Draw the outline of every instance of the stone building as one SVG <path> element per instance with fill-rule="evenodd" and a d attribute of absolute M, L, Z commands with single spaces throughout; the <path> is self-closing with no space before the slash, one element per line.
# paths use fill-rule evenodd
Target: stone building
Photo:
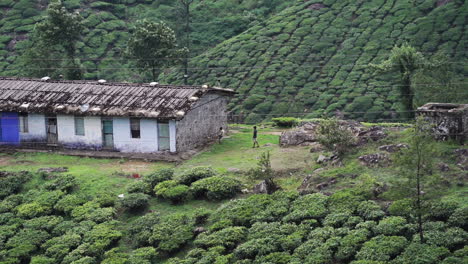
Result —
<path fill-rule="evenodd" d="M 138 153 L 184 152 L 209 143 L 217 137 L 220 127 L 227 128 L 227 105 L 228 97 L 234 94 L 233 90 L 205 86 L 187 86 L 161 85 L 157 83 L 143 84 L 107 83 L 103 80 L 97 81 L 53 81 L 46 77 L 40 80 L 26 79 L 0 78 L 0 137 L 2 144 L 33 147 L 49 147 L 69 149 L 101 150 Z"/>
<path fill-rule="evenodd" d="M 465 143 L 468 139 L 468 104 L 460 104 L 438 103 L 428 103 L 417 109 L 417 114 L 423 116 L 431 122 L 435 127 L 435 133 L 437 138 L 440 139 L 445 140 L 449 138 L 455 139 L 461 143 Z"/>

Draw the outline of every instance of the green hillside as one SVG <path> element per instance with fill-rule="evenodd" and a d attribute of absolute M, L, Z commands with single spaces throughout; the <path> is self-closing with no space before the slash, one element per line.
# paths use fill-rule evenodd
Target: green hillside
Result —
<path fill-rule="evenodd" d="M 402 186 L 413 186 L 397 161 L 399 153 L 386 153 L 390 160 L 364 165 L 359 157 L 380 151 L 380 146 L 401 143 L 411 144 L 412 132 L 405 128 L 409 124 L 396 124 L 382 129 L 389 135 L 381 140 L 355 147 L 343 156 L 342 165 L 317 163 L 317 157 L 331 154 L 326 151 L 310 152 L 310 146 L 279 147 L 278 134 L 287 130 L 276 128 L 261 128 L 259 134 L 260 148 L 251 148 L 251 126 L 232 126 L 229 134 L 221 144 L 215 144 L 191 159 L 177 164 L 117 159 L 78 158 L 49 153 L 0 153 L 0 264 L 150 264 L 154 263 L 177 264 L 438 264 L 465 264 L 468 258 L 468 187 L 466 183 L 467 159 L 460 145 L 450 141 L 431 142 L 433 174 L 424 176 L 424 243 L 420 242 L 414 196 L 400 194 Z M 240 193 L 240 188 L 249 190 L 261 180 L 252 171 L 265 151 L 270 151 L 273 180 L 284 190 L 269 194 Z M 68 167 L 68 173 L 36 173 L 41 168 L 59 168 Z M 305 180 L 311 193 L 300 195 L 296 190 Z M 158 193 L 165 185 L 166 191 L 167 197 Z M 173 188 L 167 184 L 179 184 Z"/>
<path fill-rule="evenodd" d="M 78 45 L 80 58 L 86 79 L 102 78 L 117 81 L 140 81 L 139 76 L 134 74 L 129 68 L 135 67 L 127 60 L 122 58 L 122 54 L 129 37 L 129 31 L 137 20 L 144 18 L 156 21 L 162 20 L 175 30 L 180 40 L 185 40 L 183 24 L 185 18 L 179 14 L 178 1 L 170 0 L 105 0 L 101 1 L 89 0 L 62 0 L 69 11 L 78 11 L 85 18 L 84 23 L 87 28 L 82 40 Z M 221 42 L 238 34 L 255 25 L 288 6 L 297 0 L 277 0 L 263 1 L 245 0 L 241 1 L 223 0 L 210 0 L 206 1 L 194 1 L 191 7 L 191 50 L 193 54 L 198 54 Z M 27 0 L 0 0 L 0 76 L 24 76 L 24 67 L 20 66 L 19 57 L 29 44 L 28 40 L 36 22 L 41 20 L 50 1 L 46 0 L 35 1 Z M 53 58 L 59 60 L 63 58 Z"/>
<path fill-rule="evenodd" d="M 395 111 L 399 110 L 397 87 L 400 83 L 397 74 L 375 75 L 369 68 L 368 63 L 379 63 L 388 57 L 391 49 L 395 46 L 407 42 L 430 59 L 439 51 L 449 57 L 449 64 L 459 76 L 468 76 L 468 70 L 466 65 L 468 42 L 466 34 L 468 11 L 468 2 L 459 0 L 450 1 L 430 0 L 381 0 L 363 1 L 313 0 L 300 2 L 268 20 L 225 42 L 192 60 L 191 65 L 191 82 L 216 84 L 219 80 L 222 86 L 236 89 L 239 94 L 230 104 L 234 112 L 246 118 L 245 122 L 256 122 L 275 115 L 295 115 L 311 118 L 320 116 L 325 113 L 334 114 L 339 109 L 346 118 L 383 119 L 392 119 L 399 118 Z M 167 83 L 182 82 L 182 74 L 176 69 L 164 77 Z M 468 94 L 465 93 L 455 97 L 462 101 L 468 101 Z M 461 77 L 460 82 L 466 81 L 466 77 Z"/>

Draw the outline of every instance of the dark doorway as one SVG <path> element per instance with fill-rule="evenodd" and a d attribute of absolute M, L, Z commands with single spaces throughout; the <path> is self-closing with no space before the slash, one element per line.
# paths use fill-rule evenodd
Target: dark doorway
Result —
<path fill-rule="evenodd" d="M 58 134 L 57 121 L 57 117 L 55 116 L 47 116 L 46 118 L 46 122 L 47 140 L 47 144 L 52 145 L 57 145 L 58 143 Z"/>

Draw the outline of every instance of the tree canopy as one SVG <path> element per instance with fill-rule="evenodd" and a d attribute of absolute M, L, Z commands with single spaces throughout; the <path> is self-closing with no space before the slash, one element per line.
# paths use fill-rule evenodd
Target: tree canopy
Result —
<path fill-rule="evenodd" d="M 174 65 L 181 62 L 184 55 L 189 51 L 185 48 L 178 48 L 175 32 L 163 22 L 154 22 L 146 20 L 143 20 L 138 22 L 136 27 L 127 45 L 127 54 L 135 63 L 140 73 L 150 71 L 152 80 L 156 80 L 164 68 Z"/>

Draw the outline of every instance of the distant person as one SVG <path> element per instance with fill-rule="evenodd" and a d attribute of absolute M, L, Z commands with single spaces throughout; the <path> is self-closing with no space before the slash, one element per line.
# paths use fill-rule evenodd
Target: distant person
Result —
<path fill-rule="evenodd" d="M 218 136 L 218 143 L 221 144 L 221 141 L 224 136 L 225 132 L 223 128 L 224 127 L 220 127 L 219 133 Z"/>
<path fill-rule="evenodd" d="M 259 144 L 257 140 L 258 132 L 257 133 L 257 128 L 256 126 L 252 127 L 254 128 L 253 133 L 253 147 L 254 149 L 257 145 L 257 148 L 259 148 Z"/>

